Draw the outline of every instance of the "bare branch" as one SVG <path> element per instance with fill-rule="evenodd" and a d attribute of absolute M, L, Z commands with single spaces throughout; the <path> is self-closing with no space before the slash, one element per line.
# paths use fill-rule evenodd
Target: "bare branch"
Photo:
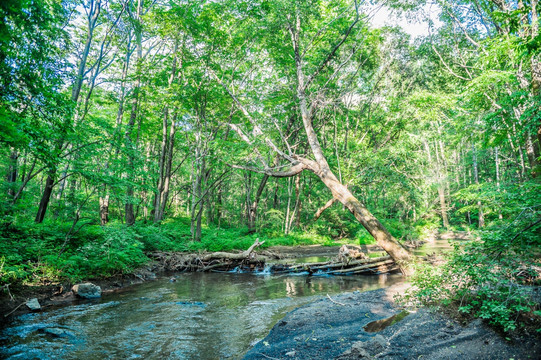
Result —
<path fill-rule="evenodd" d="M 316 212 L 314 216 L 314 221 L 317 221 L 324 211 L 333 205 L 337 200 L 338 199 L 332 198 L 323 206 L 319 208 Z"/>
<path fill-rule="evenodd" d="M 305 164 L 300 162 L 290 167 L 289 171 L 273 171 L 271 168 L 261 169 L 251 167 L 229 164 L 232 168 L 244 170 L 258 173 L 267 175 L 273 177 L 278 178 L 282 178 L 291 177 L 296 175 L 300 173 L 304 170 L 310 168 Z"/>
<path fill-rule="evenodd" d="M 271 149 L 277 153 L 282 157 L 287 160 L 291 162 L 295 162 L 293 158 L 289 155 L 280 150 L 272 141 L 269 137 L 264 134 L 257 122 L 240 102 L 238 99 L 231 91 L 216 74 L 212 69 L 208 68 L 209 72 L 216 81 L 220 84 L 233 100 L 238 109 L 240 109 L 244 115 L 250 122 L 254 128 L 254 135 L 263 135 L 266 143 Z M 251 145 L 253 143 L 249 142 L 247 143 Z M 236 131 L 236 128 L 231 127 Z M 239 135 L 241 133 L 237 132 Z"/>

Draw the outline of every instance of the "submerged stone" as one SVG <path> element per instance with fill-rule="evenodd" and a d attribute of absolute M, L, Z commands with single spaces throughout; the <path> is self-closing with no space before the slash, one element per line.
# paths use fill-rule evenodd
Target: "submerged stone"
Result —
<path fill-rule="evenodd" d="M 180 301 L 175 303 L 178 305 L 196 306 L 202 307 L 205 307 L 206 305 L 205 303 L 196 301 Z"/>
<path fill-rule="evenodd" d="M 53 328 L 47 328 L 39 329 L 39 331 L 48 335 L 50 335 L 54 337 L 62 338 L 69 337 L 75 337 L 75 334 L 71 331 L 67 329 L 63 328 L 51 327 Z"/>

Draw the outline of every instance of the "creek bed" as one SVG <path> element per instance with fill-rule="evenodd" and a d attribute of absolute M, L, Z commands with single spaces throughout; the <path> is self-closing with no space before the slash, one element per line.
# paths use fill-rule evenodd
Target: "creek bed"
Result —
<path fill-rule="evenodd" d="M 324 296 L 355 291 L 363 292 L 391 286 L 404 281 L 400 274 L 340 276 L 318 276 L 253 274 L 239 273 L 207 273 L 195 272 L 176 275 L 173 283 L 170 276 L 106 294 L 100 299 L 18 316 L 0 331 L 0 358 L 15 359 L 213 359 L 239 359 L 252 345 L 266 336 L 268 332 L 287 312 Z M 447 240 L 436 240 L 414 251 L 419 255 L 449 251 L 452 247 Z M 294 260 L 298 263 L 326 260 L 330 257 L 320 253 Z"/>
<path fill-rule="evenodd" d="M 289 311 L 319 297 L 349 291 L 367 291 L 389 286 L 402 281 L 401 275 L 343 276 L 293 276 L 209 273 L 185 273 L 176 276 L 176 281 L 164 278 L 105 295 L 100 299 L 19 316 L 0 333 L 0 354 L 9 359 L 107 359 L 111 358 L 134 359 L 192 359 L 239 358 L 257 341 L 264 337 L 272 326 Z"/>

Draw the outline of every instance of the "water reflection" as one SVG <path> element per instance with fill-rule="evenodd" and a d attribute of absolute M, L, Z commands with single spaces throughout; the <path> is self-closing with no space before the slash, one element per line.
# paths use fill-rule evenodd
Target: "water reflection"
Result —
<path fill-rule="evenodd" d="M 108 359 L 112 358 L 177 359 L 194 359 L 237 358 L 247 351 L 253 341 L 264 337 L 268 331 L 287 311 L 313 300 L 315 295 L 324 295 L 356 290 L 365 291 L 391 285 L 402 280 L 399 275 L 324 277 L 286 276 L 258 276 L 243 274 L 192 273 L 179 275 L 176 282 L 172 283 L 165 279 L 140 285 L 118 293 L 105 295 L 101 300 L 18 317 L 11 325 L 0 333 L 0 353 L 10 359 Z M 64 328 L 73 336 L 55 337 L 38 329 Z"/>

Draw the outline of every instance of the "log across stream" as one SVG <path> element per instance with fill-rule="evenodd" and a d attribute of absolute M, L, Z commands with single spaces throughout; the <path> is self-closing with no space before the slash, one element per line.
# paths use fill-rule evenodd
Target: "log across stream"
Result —
<path fill-rule="evenodd" d="M 373 258 L 369 258 L 355 247 L 351 246 L 343 246 L 332 256 L 327 257 L 326 261 L 299 263 L 290 258 L 284 258 L 278 253 L 270 251 L 255 252 L 255 248 L 259 247 L 263 242 L 256 241 L 249 249 L 243 252 L 232 253 L 226 252 L 202 253 L 174 253 L 158 252 L 152 253 L 151 257 L 161 265 L 166 271 L 229 272 L 248 272 L 272 274 L 298 274 L 321 275 L 378 274 L 395 272 L 401 270 L 390 256 L 381 256 Z"/>

